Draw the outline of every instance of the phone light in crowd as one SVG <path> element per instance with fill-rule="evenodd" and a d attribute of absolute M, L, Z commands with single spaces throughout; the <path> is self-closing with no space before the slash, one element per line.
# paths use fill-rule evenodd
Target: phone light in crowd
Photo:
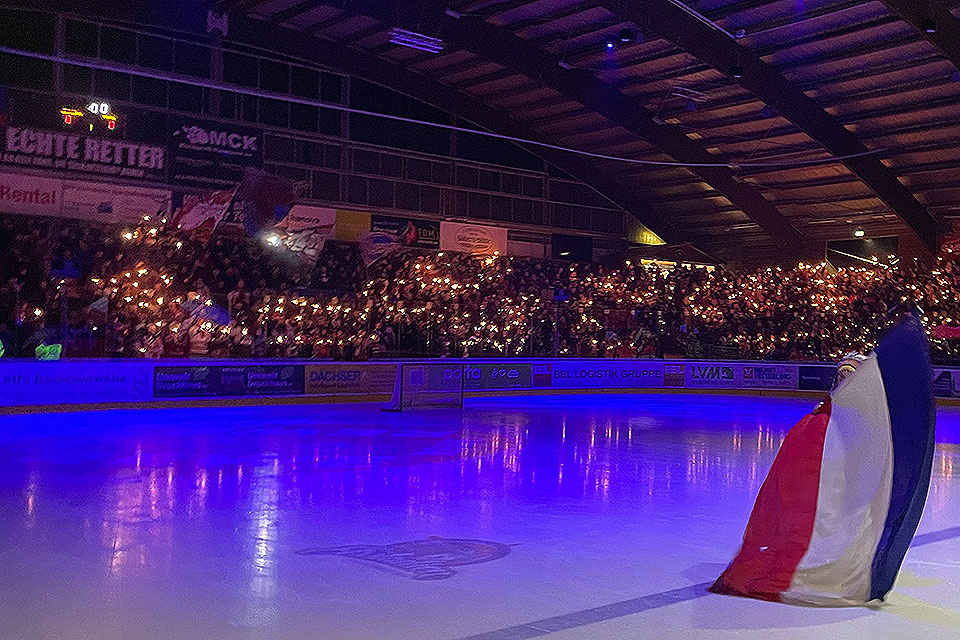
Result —
<path fill-rule="evenodd" d="M 266 243 L 274 247 L 279 246 L 280 242 L 280 237 L 276 234 L 271 234 L 265 237 Z"/>
<path fill-rule="evenodd" d="M 865 231 L 861 228 L 857 228 L 854 232 L 854 237 L 859 238 L 861 238 L 865 236 Z"/>
<path fill-rule="evenodd" d="M 615 45 L 613 41 L 611 40 L 606 42 L 606 47 L 608 50 L 612 50 L 613 49 Z"/>

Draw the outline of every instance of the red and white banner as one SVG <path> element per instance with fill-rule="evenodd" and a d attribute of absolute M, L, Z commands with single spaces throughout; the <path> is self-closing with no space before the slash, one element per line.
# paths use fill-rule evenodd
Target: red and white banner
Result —
<path fill-rule="evenodd" d="M 81 181 L 65 181 L 63 184 L 62 215 L 67 217 L 110 222 L 139 222 L 145 215 L 153 217 L 164 217 L 170 214 L 171 204 L 171 192 L 167 190 Z"/>
<path fill-rule="evenodd" d="M 52 216 L 57 216 L 61 214 L 61 204 L 63 180 L 22 174 L 0 173 L 0 213 Z"/>
<path fill-rule="evenodd" d="M 446 251 L 455 251 L 476 254 L 492 254 L 496 252 L 507 255 L 507 237 L 508 233 L 506 228 L 453 222 L 440 222 L 440 249 Z"/>
<path fill-rule="evenodd" d="M 233 200 L 237 189 L 216 191 L 200 195 L 189 195 L 184 197 L 183 204 L 179 207 L 174 215 L 173 224 L 182 231 L 192 231 L 202 228 L 204 234 L 209 237 L 226 214 Z"/>

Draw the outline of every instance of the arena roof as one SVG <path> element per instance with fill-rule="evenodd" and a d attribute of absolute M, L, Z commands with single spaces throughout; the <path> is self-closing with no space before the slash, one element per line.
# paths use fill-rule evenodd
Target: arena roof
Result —
<path fill-rule="evenodd" d="M 616 161 L 539 148 L 537 154 L 600 191 L 670 242 L 689 242 L 719 257 L 732 258 L 746 249 L 763 255 L 792 254 L 804 244 L 849 238 L 858 227 L 871 236 L 900 235 L 903 243 L 933 249 L 944 220 L 960 213 L 960 0 L 644 0 L 326 0 L 216 0 L 215 8 L 230 15 L 230 39 L 305 57 L 428 102 L 491 131 L 634 161 Z M 390 42 L 394 26 L 442 40 L 443 49 L 435 54 Z"/>

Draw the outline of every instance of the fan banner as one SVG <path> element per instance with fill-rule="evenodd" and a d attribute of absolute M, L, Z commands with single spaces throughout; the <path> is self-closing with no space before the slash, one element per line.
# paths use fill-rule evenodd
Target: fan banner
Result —
<path fill-rule="evenodd" d="M 890 591 L 918 525 L 928 490 L 934 446 L 935 411 L 929 349 L 922 324 L 911 316 L 901 320 L 816 409 L 800 421 L 787 435 L 758 495 L 738 555 L 710 589 L 714 592 L 801 605 L 852 606 L 883 599 Z"/>
<path fill-rule="evenodd" d="M 209 237 L 226 214 L 233 200 L 236 190 L 215 191 L 199 195 L 185 195 L 181 206 L 175 212 L 173 218 L 173 225 L 181 231 L 193 231 L 203 228 L 205 234 Z"/>
<path fill-rule="evenodd" d="M 312 266 L 316 264 L 318 258 L 326 242 L 334 238 L 337 210 L 330 208 L 301 205 L 294 205 L 283 219 L 273 227 L 278 239 L 277 243 L 298 254 L 304 262 Z"/>

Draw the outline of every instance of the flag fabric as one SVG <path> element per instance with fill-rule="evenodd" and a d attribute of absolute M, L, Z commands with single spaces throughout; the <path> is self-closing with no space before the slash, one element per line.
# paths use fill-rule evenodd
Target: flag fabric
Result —
<path fill-rule="evenodd" d="M 231 190 L 215 191 L 200 195 L 188 195 L 184 197 L 183 203 L 174 214 L 172 220 L 174 227 L 184 232 L 191 231 L 207 239 L 211 237 L 216 228 L 226 215 L 237 191 L 235 187 Z"/>
<path fill-rule="evenodd" d="M 312 268 L 316 263 L 326 242 L 334 237 L 336 216 L 336 209 L 299 205 L 294 205 L 283 219 L 274 226 L 274 231 L 277 235 L 277 242 L 300 256 L 301 260 Z"/>
<path fill-rule="evenodd" d="M 372 231 L 361 234 L 358 240 L 361 256 L 367 267 L 388 253 L 397 249 L 401 246 L 399 238 L 395 235 L 390 233 L 378 231 Z"/>
<path fill-rule="evenodd" d="M 920 519 L 928 489 L 933 456 L 935 415 L 929 349 L 922 325 L 911 316 L 899 322 L 814 412 L 808 415 L 788 433 L 757 498 L 739 553 L 711 588 L 713 592 L 802 605 L 849 606 L 883 599 L 892 587 Z"/>
<path fill-rule="evenodd" d="M 95 313 L 107 314 L 109 307 L 109 300 L 108 296 L 104 295 L 99 298 L 87 307 L 87 311 Z"/>
<path fill-rule="evenodd" d="M 239 186 L 236 195 L 236 201 L 242 208 L 242 220 L 247 233 L 252 236 L 269 227 L 286 215 L 295 197 L 295 189 L 292 181 L 284 177 L 271 174 L 259 169 L 248 167 L 244 169 L 243 181 Z"/>
<path fill-rule="evenodd" d="M 195 320 L 207 321 L 217 325 L 226 326 L 231 322 L 231 315 L 227 310 L 209 300 L 201 302 L 200 297 L 193 297 L 180 304 L 180 308 Z"/>
<path fill-rule="evenodd" d="M 931 329 L 931 335 L 937 338 L 944 339 L 956 339 L 960 338 L 960 327 L 956 326 L 940 325 Z"/>

